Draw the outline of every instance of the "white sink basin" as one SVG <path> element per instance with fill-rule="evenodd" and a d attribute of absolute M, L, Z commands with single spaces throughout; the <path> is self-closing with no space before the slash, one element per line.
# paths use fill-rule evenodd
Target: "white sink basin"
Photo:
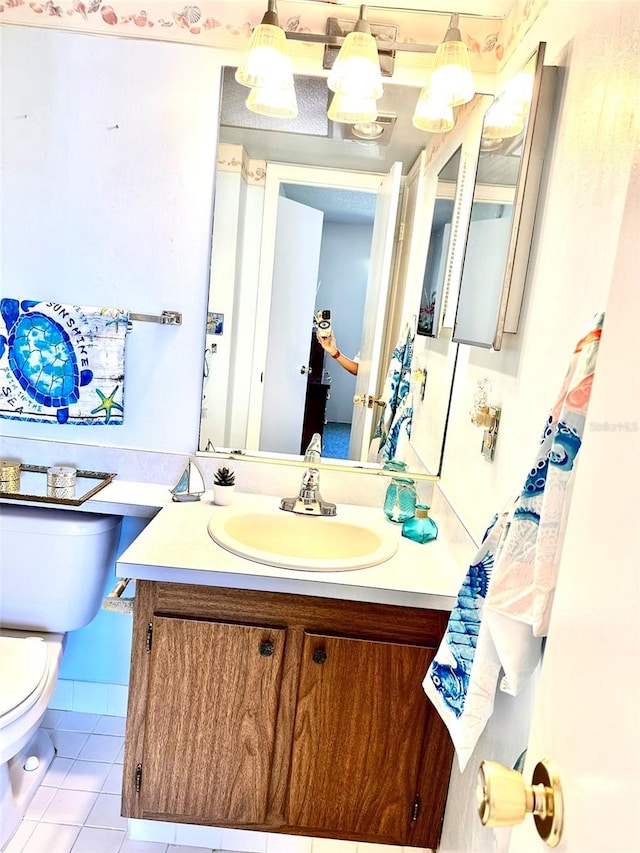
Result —
<path fill-rule="evenodd" d="M 230 552 L 259 563 L 284 568 L 313 571 L 347 571 L 378 565 L 394 555 L 398 546 L 397 538 L 385 526 L 385 520 L 381 517 L 378 527 L 371 527 L 333 517 L 312 517 L 276 510 L 271 512 L 243 512 L 222 517 L 214 514 L 208 524 L 208 532 L 213 540 Z"/>

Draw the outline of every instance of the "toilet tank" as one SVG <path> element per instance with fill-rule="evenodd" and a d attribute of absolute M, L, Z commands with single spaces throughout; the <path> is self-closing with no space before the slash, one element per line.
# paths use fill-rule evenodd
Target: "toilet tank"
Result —
<path fill-rule="evenodd" d="M 61 633 L 79 628 L 89 623 L 99 611 L 109 575 L 113 571 L 121 524 L 121 517 L 41 507 L 0 504 L 0 623 L 3 627 Z"/>

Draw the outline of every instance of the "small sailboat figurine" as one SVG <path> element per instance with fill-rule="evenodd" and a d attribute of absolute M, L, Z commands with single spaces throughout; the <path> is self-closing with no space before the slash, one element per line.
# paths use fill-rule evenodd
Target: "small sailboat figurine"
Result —
<path fill-rule="evenodd" d="M 172 494 L 172 500 L 177 502 L 198 501 L 205 490 L 205 484 L 203 475 L 197 465 L 193 460 L 189 459 L 187 465 L 175 486 L 170 490 Z"/>

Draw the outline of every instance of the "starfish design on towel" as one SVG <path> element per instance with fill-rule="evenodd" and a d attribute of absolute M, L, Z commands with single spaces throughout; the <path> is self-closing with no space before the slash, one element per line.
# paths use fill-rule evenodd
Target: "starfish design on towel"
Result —
<path fill-rule="evenodd" d="M 116 409 L 122 412 L 124 411 L 122 406 L 114 400 L 115 395 L 118 390 L 119 386 L 116 386 L 109 396 L 105 396 L 98 388 L 96 392 L 99 396 L 102 402 L 90 413 L 95 414 L 103 410 L 105 413 L 105 423 L 109 423 L 112 409 Z"/>

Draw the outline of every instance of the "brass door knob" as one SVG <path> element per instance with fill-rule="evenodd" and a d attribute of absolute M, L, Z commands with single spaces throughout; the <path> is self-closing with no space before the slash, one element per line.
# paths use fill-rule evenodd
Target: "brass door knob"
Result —
<path fill-rule="evenodd" d="M 375 398 L 371 395 L 354 395 L 353 400 L 354 404 L 361 404 L 365 406 L 370 409 L 375 405 L 380 406 L 385 406 L 385 401 L 381 398 Z"/>
<path fill-rule="evenodd" d="M 527 786 L 523 776 L 518 772 L 493 761 L 482 761 L 478 774 L 476 796 L 479 815 L 483 825 L 490 827 L 502 827 L 515 825 L 523 822 L 527 813 L 533 814 L 538 833 L 548 846 L 555 847 L 560 843 L 563 819 L 563 803 L 561 787 L 557 772 L 551 761 L 543 760 L 537 764 L 534 770 L 531 786 Z"/>

